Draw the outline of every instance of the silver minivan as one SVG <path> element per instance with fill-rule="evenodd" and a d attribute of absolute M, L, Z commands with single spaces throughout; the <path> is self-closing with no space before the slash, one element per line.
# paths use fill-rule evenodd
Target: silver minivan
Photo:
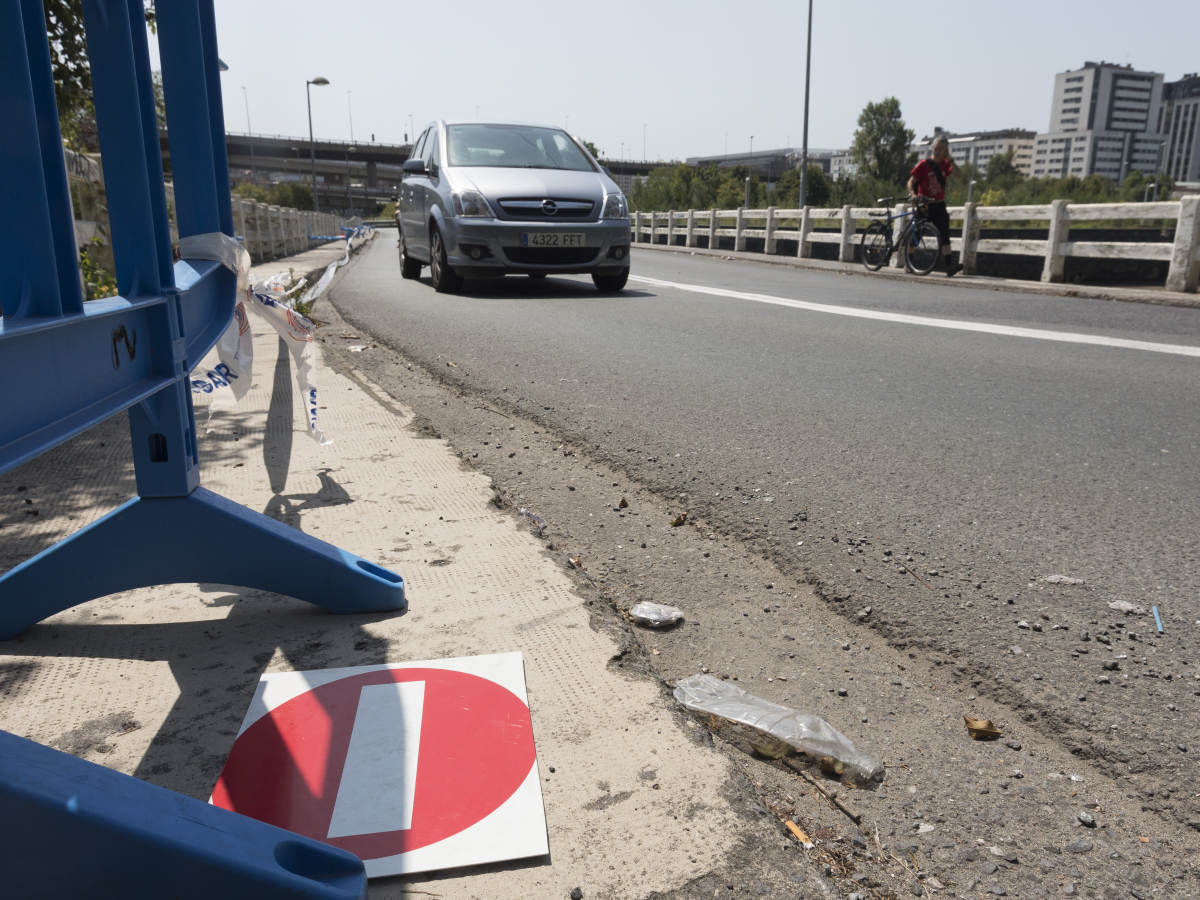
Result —
<path fill-rule="evenodd" d="M 396 214 L 400 235 L 401 276 L 416 280 L 423 266 L 430 266 L 432 284 L 438 292 L 451 293 L 460 289 L 464 277 L 487 277 L 519 272 L 537 278 L 552 274 L 589 273 L 600 291 L 613 292 L 623 289 L 629 275 L 630 225 L 627 202 L 622 192 L 588 150 L 561 128 L 525 124 L 438 121 L 428 126 L 418 138 L 404 166 Z"/>

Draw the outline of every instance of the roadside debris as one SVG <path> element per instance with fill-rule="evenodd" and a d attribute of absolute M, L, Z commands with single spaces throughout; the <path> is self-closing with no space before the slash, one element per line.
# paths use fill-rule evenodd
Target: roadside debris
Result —
<path fill-rule="evenodd" d="M 1085 583 L 1083 579 L 1068 576 L 1060 574 L 1052 574 L 1041 577 L 1041 580 L 1046 583 L 1054 584 L 1073 585 L 1081 585 Z"/>
<path fill-rule="evenodd" d="M 679 527 L 686 523 L 688 516 L 688 511 L 683 511 L 672 520 L 670 524 L 674 527 Z"/>
<path fill-rule="evenodd" d="M 1123 600 L 1111 601 L 1107 604 L 1109 608 L 1117 612 L 1126 614 L 1143 615 L 1147 614 L 1145 608 Z"/>
<path fill-rule="evenodd" d="M 804 831 L 800 828 L 791 820 L 787 820 L 784 824 L 788 829 L 801 843 L 804 849 L 814 849 L 814 844 Z"/>
<path fill-rule="evenodd" d="M 873 789 L 884 781 L 885 771 L 882 762 L 870 755 L 857 750 L 852 742 L 822 718 L 785 707 L 750 694 L 711 675 L 699 674 L 679 680 L 674 691 L 675 698 L 688 709 L 707 716 L 711 727 L 740 749 L 773 760 L 781 761 L 794 768 L 792 757 L 802 753 L 824 773 L 856 786 Z"/>
<path fill-rule="evenodd" d="M 964 719 L 968 731 L 972 739 L 982 741 L 997 740 L 1003 732 L 990 720 L 970 717 L 964 715 Z"/>
<path fill-rule="evenodd" d="M 519 514 L 529 519 L 539 537 L 542 535 L 547 526 L 546 520 L 522 506 L 519 510 Z"/>
<path fill-rule="evenodd" d="M 680 622 L 684 618 L 682 610 L 672 606 L 654 603 L 646 601 L 641 601 L 633 606 L 629 612 L 630 617 L 635 623 L 655 628 L 660 628 L 670 626 Z"/>
<path fill-rule="evenodd" d="M 1163 634 L 1164 630 L 1157 605 L 1152 606 L 1152 610 L 1158 632 Z"/>

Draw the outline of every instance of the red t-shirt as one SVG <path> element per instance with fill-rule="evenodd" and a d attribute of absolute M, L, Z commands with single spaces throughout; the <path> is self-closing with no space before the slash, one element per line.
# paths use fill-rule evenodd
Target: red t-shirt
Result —
<path fill-rule="evenodd" d="M 945 201 L 945 191 L 944 184 L 938 180 L 934 168 L 936 164 L 932 158 L 921 159 L 912 170 L 910 174 L 914 177 L 918 195 L 933 201 Z M 952 169 L 952 162 L 948 158 L 941 161 L 940 167 L 944 176 L 948 176 Z"/>

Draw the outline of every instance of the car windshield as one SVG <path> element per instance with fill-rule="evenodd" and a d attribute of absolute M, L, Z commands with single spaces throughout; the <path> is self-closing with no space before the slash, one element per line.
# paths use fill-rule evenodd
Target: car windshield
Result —
<path fill-rule="evenodd" d="M 485 124 L 447 125 L 448 145 L 448 164 L 452 166 L 475 167 L 506 167 L 595 171 L 593 164 L 568 135 L 559 129 L 519 125 Z"/>

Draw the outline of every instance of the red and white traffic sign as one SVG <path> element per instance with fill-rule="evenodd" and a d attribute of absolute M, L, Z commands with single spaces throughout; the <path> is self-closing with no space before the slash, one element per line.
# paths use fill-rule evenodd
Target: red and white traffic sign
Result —
<path fill-rule="evenodd" d="M 364 860 L 369 878 L 528 857 L 549 853 L 521 653 L 464 658 L 264 675 L 212 795 L 211 803 L 349 850 Z"/>

